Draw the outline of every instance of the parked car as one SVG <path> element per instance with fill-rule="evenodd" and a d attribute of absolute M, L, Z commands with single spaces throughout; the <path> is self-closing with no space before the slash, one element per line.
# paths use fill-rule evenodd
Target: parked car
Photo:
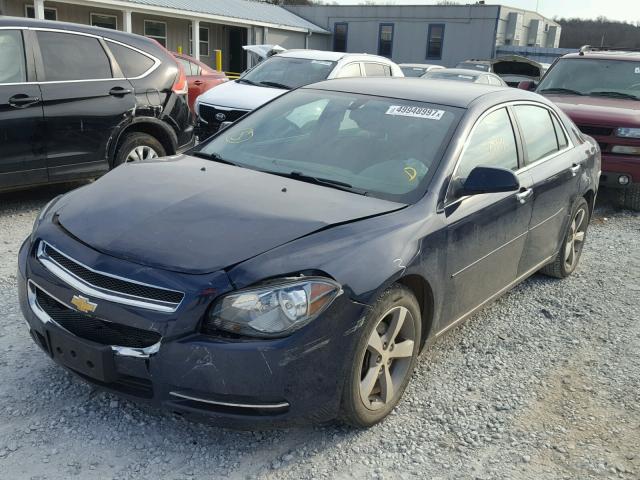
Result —
<path fill-rule="evenodd" d="M 222 123 L 236 121 L 250 111 L 294 88 L 327 79 L 368 76 L 403 77 L 402 71 L 395 63 L 384 57 L 372 55 L 310 50 L 289 50 L 271 56 L 243 74 L 239 79 L 227 83 L 200 96 L 196 102 L 196 110 L 199 116 L 199 137 L 204 138 L 216 132 Z"/>
<path fill-rule="evenodd" d="M 349 79 L 326 81 L 293 91 L 254 111 L 181 157 L 142 163 L 115 170 L 94 183 L 57 198 L 44 208 L 19 253 L 18 297 L 34 341 L 57 362 L 96 386 L 175 411 L 208 415 L 223 423 L 258 426 L 266 422 L 323 421 L 338 417 L 356 426 L 369 426 L 381 420 L 397 405 L 423 347 L 537 270 L 562 279 L 578 266 L 598 185 L 600 154 L 596 141 L 580 134 L 568 117 L 544 97 L 520 90 L 445 82 L 425 88 L 422 79 Z M 164 188 L 169 177 L 173 188 Z"/>
<path fill-rule="evenodd" d="M 473 70 L 457 69 L 448 69 L 433 70 L 425 74 L 420 78 L 431 80 L 444 80 L 465 82 L 507 87 L 507 85 L 498 75 Z"/>
<path fill-rule="evenodd" d="M 602 185 L 617 190 L 617 202 L 620 206 L 640 211 L 640 52 L 610 51 L 585 47 L 578 53 L 567 54 L 554 63 L 538 86 L 536 91 L 550 99 L 572 118 L 582 132 L 595 138 L 602 148 L 603 170 L 600 180 Z M 521 84 L 522 88 L 534 88 L 535 84 L 528 82 Z"/>
<path fill-rule="evenodd" d="M 499 76 L 511 87 L 517 87 L 521 81 L 539 81 L 549 65 L 540 63 L 519 55 L 507 55 L 488 60 L 469 60 L 459 63 L 456 68 L 461 68 L 493 73 Z"/>
<path fill-rule="evenodd" d="M 143 160 L 180 152 L 194 144 L 193 121 L 187 103 L 187 83 L 185 74 L 170 53 L 153 40 L 112 30 L 59 22 L 0 17 L 0 137 L 2 144 L 0 155 L 0 189 L 96 177 L 125 162 Z"/>
<path fill-rule="evenodd" d="M 224 72 L 217 71 L 200 61 L 187 55 L 173 52 L 173 55 L 183 67 L 187 76 L 188 88 L 188 100 L 189 108 L 193 110 L 195 101 L 198 96 L 214 87 L 219 85 L 229 80 Z"/>
<path fill-rule="evenodd" d="M 439 65 L 429 64 L 404 63 L 398 65 L 401 69 L 405 77 L 421 77 L 426 73 L 433 70 L 444 69 L 445 67 Z"/>

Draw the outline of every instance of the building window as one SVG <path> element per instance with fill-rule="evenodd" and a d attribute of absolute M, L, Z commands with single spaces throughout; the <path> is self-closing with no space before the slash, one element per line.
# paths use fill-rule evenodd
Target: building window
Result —
<path fill-rule="evenodd" d="M 44 16 L 45 20 L 49 20 L 56 21 L 57 19 L 57 8 L 45 7 L 44 10 Z M 25 16 L 28 18 L 35 18 L 35 10 L 33 5 L 25 5 Z"/>
<path fill-rule="evenodd" d="M 210 46 L 209 37 L 209 27 L 199 27 L 199 34 L 200 40 L 199 44 L 200 46 L 200 56 L 210 56 L 209 44 Z M 191 23 L 189 26 L 189 54 L 192 55 L 193 53 L 193 31 Z"/>
<path fill-rule="evenodd" d="M 387 24 L 380 24 L 379 29 L 379 34 L 378 55 L 379 55 L 391 58 L 392 56 L 393 42 L 393 33 L 394 25 L 386 23 Z"/>
<path fill-rule="evenodd" d="M 157 41 L 164 47 L 166 48 L 167 44 L 167 25 L 165 22 L 149 20 L 144 20 L 144 35 Z"/>
<path fill-rule="evenodd" d="M 117 16 L 113 15 L 102 14 L 90 13 L 90 22 L 92 26 L 112 29 L 117 31 L 118 27 Z"/>
<path fill-rule="evenodd" d="M 428 59 L 435 59 L 439 60 L 442 58 L 443 42 L 445 26 L 444 24 L 430 24 L 428 30 L 427 54 L 426 57 Z"/>
<path fill-rule="evenodd" d="M 343 22 L 341 23 L 334 23 L 334 35 L 333 50 L 336 52 L 347 52 L 347 46 L 348 24 Z"/>

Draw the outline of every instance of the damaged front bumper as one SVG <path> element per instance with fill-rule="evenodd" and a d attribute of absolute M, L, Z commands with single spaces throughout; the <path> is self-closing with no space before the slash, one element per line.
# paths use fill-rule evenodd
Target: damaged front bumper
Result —
<path fill-rule="evenodd" d="M 184 283 L 185 298 L 174 312 L 161 312 L 89 296 L 52 273 L 37 257 L 37 248 L 27 239 L 20 250 L 18 280 L 20 304 L 35 343 L 55 361 L 88 382 L 106 390 L 176 412 L 213 418 L 218 424 L 241 427 L 331 420 L 338 414 L 343 383 L 367 307 L 350 300 L 347 295 L 342 295 L 318 318 L 289 337 L 277 339 L 235 339 L 200 334 L 200 324 L 211 302 L 219 295 L 232 289 L 224 273 L 205 276 L 192 276 L 156 271 L 99 254 L 68 238 L 57 239 L 67 253 L 71 247 L 75 256 L 88 262 L 99 255 L 100 270 L 116 272 L 125 279 L 139 274 L 141 280 L 175 287 L 178 281 L 162 278 L 171 275 Z M 73 302 L 81 297 L 80 307 L 96 305 L 94 313 L 81 313 Z"/>

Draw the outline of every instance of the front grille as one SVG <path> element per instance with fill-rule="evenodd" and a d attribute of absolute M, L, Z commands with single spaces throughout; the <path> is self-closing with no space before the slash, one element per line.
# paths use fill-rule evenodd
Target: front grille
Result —
<path fill-rule="evenodd" d="M 613 128 L 607 127 L 590 126 L 584 125 L 578 125 L 579 130 L 587 135 L 594 136 L 610 136 L 613 132 Z"/>
<path fill-rule="evenodd" d="M 104 274 L 93 271 L 65 256 L 47 244 L 44 244 L 44 253 L 62 268 L 88 284 L 101 289 L 126 295 L 165 303 L 178 304 L 182 301 L 184 294 L 180 292 L 144 285 L 134 282 L 120 279 Z"/>
<path fill-rule="evenodd" d="M 104 345 L 117 346 L 133 348 L 144 348 L 149 347 L 159 342 L 161 338 L 159 333 L 110 322 L 86 315 L 71 309 L 56 300 L 37 287 L 36 292 L 36 300 L 41 309 L 56 323 L 78 337 Z"/>
<path fill-rule="evenodd" d="M 248 113 L 248 111 L 242 110 L 225 110 L 210 106 L 201 104 L 199 107 L 199 115 L 207 124 L 208 129 L 213 132 L 217 131 L 221 123 L 226 121 L 233 122 L 238 120 Z M 216 114 L 221 114 L 226 117 L 222 120 L 216 118 Z"/>

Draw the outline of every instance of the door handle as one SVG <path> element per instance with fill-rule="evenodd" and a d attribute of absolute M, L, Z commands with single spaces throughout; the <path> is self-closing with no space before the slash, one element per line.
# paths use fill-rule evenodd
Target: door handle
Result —
<path fill-rule="evenodd" d="M 132 92 L 132 90 L 127 88 L 119 87 L 113 87 L 108 93 L 112 96 L 122 96 L 133 93 Z"/>
<path fill-rule="evenodd" d="M 9 98 L 8 103 L 11 106 L 15 108 L 25 108 L 36 103 L 38 103 L 42 100 L 39 97 L 31 96 L 24 94 L 18 94 Z"/>
<path fill-rule="evenodd" d="M 533 194 L 533 189 L 529 188 L 525 189 L 521 189 L 521 191 L 515 195 L 520 204 L 525 204 L 529 198 L 531 198 Z"/>
<path fill-rule="evenodd" d="M 572 175 L 572 176 L 576 176 L 579 172 L 582 166 L 581 164 L 573 164 L 573 166 L 569 169 Z"/>

